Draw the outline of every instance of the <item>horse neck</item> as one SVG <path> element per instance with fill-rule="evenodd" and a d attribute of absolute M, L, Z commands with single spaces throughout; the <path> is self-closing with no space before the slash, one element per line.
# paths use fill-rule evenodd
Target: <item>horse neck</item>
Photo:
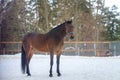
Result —
<path fill-rule="evenodd" d="M 63 39 L 66 35 L 66 30 L 65 26 L 61 26 L 61 28 L 58 32 L 58 36 L 62 37 Z"/>
<path fill-rule="evenodd" d="M 62 39 L 65 37 L 66 33 L 66 29 L 64 24 L 62 24 L 58 26 L 49 32 L 51 35 L 54 35 Z"/>

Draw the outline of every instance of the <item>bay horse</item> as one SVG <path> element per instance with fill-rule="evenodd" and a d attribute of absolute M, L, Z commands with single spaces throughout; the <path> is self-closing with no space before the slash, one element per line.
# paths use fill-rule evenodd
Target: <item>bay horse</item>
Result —
<path fill-rule="evenodd" d="M 21 68 L 23 73 L 25 73 L 26 72 L 28 76 L 32 76 L 31 75 L 29 68 L 29 64 L 31 59 L 33 55 L 35 50 L 41 51 L 44 52 L 50 52 L 50 67 L 49 76 L 52 77 L 53 75 L 52 73 L 53 59 L 55 53 L 57 58 L 56 61 L 57 59 L 56 63 L 57 61 L 57 76 L 61 76 L 61 74 L 59 68 L 60 61 L 60 57 L 62 50 L 62 49 L 64 42 L 64 38 L 66 35 L 69 36 L 70 39 L 73 39 L 74 38 L 73 29 L 72 20 L 67 20 L 69 21 L 64 21 L 66 22 L 62 23 L 56 27 L 52 29 L 48 32 L 44 34 L 33 33 L 29 33 L 25 35 L 22 41 L 21 54 Z"/>

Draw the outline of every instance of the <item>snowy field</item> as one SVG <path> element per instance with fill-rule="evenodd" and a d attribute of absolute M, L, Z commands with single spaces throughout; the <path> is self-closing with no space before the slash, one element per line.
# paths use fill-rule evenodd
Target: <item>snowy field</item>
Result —
<path fill-rule="evenodd" d="M 120 80 L 120 57 L 89 57 L 71 56 L 61 56 L 61 64 L 60 66 L 62 75 L 61 77 L 57 77 L 56 70 L 56 61 L 54 61 L 53 73 L 54 77 L 51 78 L 47 75 L 49 75 L 49 56 L 38 55 L 34 55 L 32 59 L 30 64 L 30 68 L 32 76 L 30 77 L 27 76 L 22 74 L 21 72 L 20 61 L 20 54 L 16 54 L 18 55 L 0 55 L 0 80 Z M 56 60 L 55 58 L 54 60 Z"/>

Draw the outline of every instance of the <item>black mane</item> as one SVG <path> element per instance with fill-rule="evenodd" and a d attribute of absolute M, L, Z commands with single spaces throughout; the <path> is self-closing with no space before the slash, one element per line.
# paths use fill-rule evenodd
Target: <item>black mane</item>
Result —
<path fill-rule="evenodd" d="M 70 24 L 73 22 L 71 21 L 64 21 L 66 22 L 62 23 L 49 31 L 48 34 L 58 40 L 59 40 L 63 39 L 66 35 L 66 29 L 65 25 Z"/>
<path fill-rule="evenodd" d="M 66 31 L 65 24 L 71 24 L 72 22 L 72 20 L 68 21 L 64 21 L 66 22 L 62 23 L 49 31 L 51 33 L 58 32 L 62 30 L 62 31 Z"/>
<path fill-rule="evenodd" d="M 54 31 L 58 31 L 64 27 L 65 25 L 65 23 L 61 23 L 63 24 L 58 25 L 54 28 L 49 31 L 50 32 Z"/>
<path fill-rule="evenodd" d="M 55 41 L 56 43 L 57 44 L 64 39 L 64 38 L 66 34 L 65 22 L 61 24 L 52 29 L 48 32 L 48 38 L 50 36 L 51 38 L 52 36 Z"/>
<path fill-rule="evenodd" d="M 66 35 L 66 32 L 65 23 L 63 23 L 59 25 L 52 29 L 47 33 L 49 33 L 53 35 L 59 35 L 63 34 Z"/>

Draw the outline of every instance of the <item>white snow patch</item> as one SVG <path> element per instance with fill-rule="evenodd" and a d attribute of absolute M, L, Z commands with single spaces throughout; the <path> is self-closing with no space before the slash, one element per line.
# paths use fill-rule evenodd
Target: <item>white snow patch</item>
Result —
<path fill-rule="evenodd" d="M 32 76 L 30 77 L 27 76 L 22 74 L 21 71 L 21 63 L 20 54 L 17 55 L 0 55 L 0 80 L 119 80 L 120 78 L 120 57 L 89 57 L 71 56 L 61 56 L 61 61 L 60 68 L 62 75 L 61 77 L 57 77 L 56 70 L 56 59 L 54 59 L 53 73 L 54 77 L 51 78 L 47 75 L 49 75 L 49 55 L 34 55 L 32 59 L 31 58 L 30 69 Z M 55 56 L 54 58 L 56 58 Z"/>

